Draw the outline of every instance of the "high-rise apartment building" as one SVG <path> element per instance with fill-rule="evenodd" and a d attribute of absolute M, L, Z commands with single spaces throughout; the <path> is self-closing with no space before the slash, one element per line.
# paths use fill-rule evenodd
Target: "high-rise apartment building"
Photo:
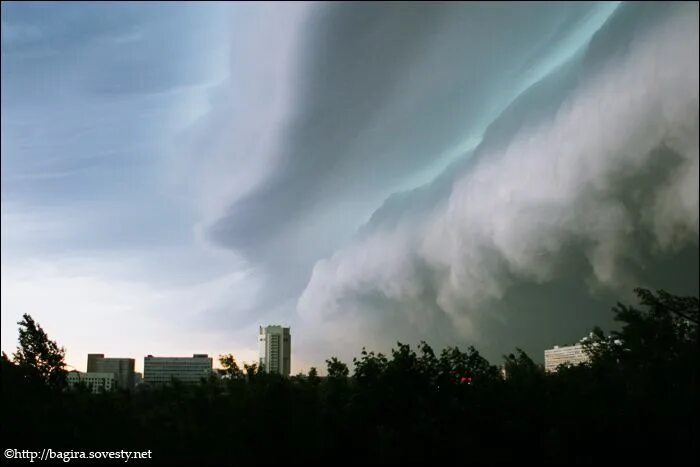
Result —
<path fill-rule="evenodd" d="M 260 363 L 268 373 L 276 373 L 285 376 L 289 376 L 291 371 L 291 341 L 290 328 L 285 328 L 281 326 L 272 325 L 265 327 L 260 326 L 259 331 L 259 341 Z"/>
<path fill-rule="evenodd" d="M 144 370 L 143 383 L 153 385 L 159 385 L 171 383 L 176 380 L 182 383 L 189 384 L 196 384 L 208 378 L 212 375 L 213 363 L 213 359 L 206 354 L 194 354 L 193 357 L 156 357 L 149 355 L 144 358 Z"/>
<path fill-rule="evenodd" d="M 114 373 L 117 387 L 130 390 L 134 388 L 134 378 L 135 360 L 131 358 L 105 358 L 104 354 L 88 354 L 87 361 L 87 373 Z"/>

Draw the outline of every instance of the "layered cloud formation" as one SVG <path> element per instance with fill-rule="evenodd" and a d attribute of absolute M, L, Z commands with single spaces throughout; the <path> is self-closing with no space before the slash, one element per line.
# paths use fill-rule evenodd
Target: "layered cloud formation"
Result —
<path fill-rule="evenodd" d="M 611 326 L 610 306 L 636 286 L 663 287 L 680 294 L 698 292 L 698 7 L 696 3 L 301 3 L 296 2 L 164 5 L 69 5 L 2 3 L 2 152 L 3 346 L 14 338 L 14 323 L 28 310 L 76 355 L 90 351 L 120 351 L 124 339 L 86 330 L 107 315 L 133 336 L 121 354 L 223 352 L 254 355 L 258 324 L 291 324 L 294 337 L 294 372 L 334 354 L 347 359 L 363 345 L 385 350 L 396 341 L 476 345 L 491 359 L 520 345 L 538 359 L 544 347 L 577 339 L 594 325 Z M 104 301 L 104 315 L 90 311 Z"/>
<path fill-rule="evenodd" d="M 362 343 L 383 347 L 397 339 L 426 339 L 443 343 L 478 341 L 495 353 L 516 344 L 536 349 L 560 340 L 571 340 L 595 323 L 610 324 L 608 305 L 638 285 L 666 285 L 686 289 L 698 275 L 696 264 L 677 264 L 684 248 L 697 249 L 698 38 L 696 5 L 656 4 L 404 5 L 354 5 L 292 6 L 272 24 L 262 11 L 255 34 L 267 52 L 255 58 L 259 72 L 251 82 L 230 78 L 214 101 L 200 133 L 209 139 L 212 126 L 232 124 L 231 131 L 214 131 L 215 163 L 203 163 L 204 170 L 215 171 L 221 181 L 196 188 L 214 200 L 202 225 L 205 238 L 240 253 L 269 283 L 257 304 L 258 319 L 281 319 L 294 325 L 302 337 L 301 352 L 343 352 Z M 251 67 L 250 54 L 233 55 L 235 70 Z M 542 319 L 550 320 L 543 331 L 536 329 Z"/>
<path fill-rule="evenodd" d="M 435 197 L 436 186 L 428 186 L 402 195 L 378 212 L 351 243 L 315 265 L 310 281 L 298 302 L 298 311 L 311 322 L 328 324 L 350 340 L 373 336 L 375 343 L 416 329 L 410 334 L 479 340 L 485 315 L 499 312 L 497 303 L 520 284 L 529 283 L 536 287 L 565 277 L 574 264 L 583 264 L 579 278 L 594 292 L 599 286 L 624 291 L 645 280 L 637 271 L 655 265 L 660 258 L 689 246 L 697 252 L 698 234 L 698 5 L 662 8 L 632 5 L 619 8 L 580 53 L 523 94 L 495 121 L 467 164 L 447 169 L 455 172 L 443 182 L 449 186 Z M 639 28 L 652 14 L 657 17 L 649 27 Z M 564 316 L 569 303 L 560 303 Z"/>

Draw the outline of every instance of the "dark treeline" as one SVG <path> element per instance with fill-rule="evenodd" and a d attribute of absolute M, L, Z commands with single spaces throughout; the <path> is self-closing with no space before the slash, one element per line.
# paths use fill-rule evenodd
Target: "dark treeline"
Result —
<path fill-rule="evenodd" d="M 264 374 L 255 365 L 239 368 L 232 356 L 222 356 L 223 376 L 192 387 L 178 385 L 93 395 L 87 389 L 66 390 L 63 353 L 27 315 L 20 326 L 20 347 L 11 359 L 2 355 L 2 448 L 72 450 L 152 450 L 154 462 L 232 465 L 255 463 L 435 463 L 439 465 L 482 463 L 569 464 L 624 462 L 696 463 L 699 407 L 698 298 L 637 290 L 642 307 L 637 308 L 619 304 L 613 309 L 621 330 L 607 335 L 596 328 L 586 344 L 592 362 L 547 374 L 520 349 L 504 358 L 505 377 L 473 348 L 447 348 L 437 354 L 424 342 L 414 349 L 400 342 L 389 356 L 363 350 L 349 367 L 334 358 L 328 359 L 327 377 L 321 378 L 314 371 L 290 378 Z"/>

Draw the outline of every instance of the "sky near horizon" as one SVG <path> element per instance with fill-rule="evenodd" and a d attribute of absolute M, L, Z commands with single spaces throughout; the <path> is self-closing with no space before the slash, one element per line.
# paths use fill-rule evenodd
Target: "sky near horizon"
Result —
<path fill-rule="evenodd" d="M 234 354 L 241 361 L 256 360 L 258 325 L 279 324 L 292 326 L 292 372 L 305 371 L 334 355 L 349 363 L 363 346 L 386 352 L 396 343 L 475 346 L 494 362 L 520 346 L 541 362 L 544 348 L 577 340 L 594 326 L 613 327 L 610 307 L 619 300 L 633 302 L 632 288 L 639 286 L 690 295 L 698 294 L 698 4 L 694 2 L 334 3 L 54 3 L 2 2 L 2 202 L 2 351 L 16 349 L 18 319 L 29 312 L 67 351 L 67 363 L 84 371 L 87 352 L 134 358 L 141 369 L 144 355 Z"/>

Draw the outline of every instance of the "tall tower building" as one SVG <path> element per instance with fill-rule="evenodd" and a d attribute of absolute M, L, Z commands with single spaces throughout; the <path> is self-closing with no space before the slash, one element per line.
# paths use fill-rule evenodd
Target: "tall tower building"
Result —
<path fill-rule="evenodd" d="M 259 331 L 259 341 L 260 363 L 268 373 L 276 373 L 285 376 L 289 376 L 291 371 L 291 341 L 290 328 L 285 328 L 281 326 L 272 325 L 265 327 L 260 326 Z"/>

